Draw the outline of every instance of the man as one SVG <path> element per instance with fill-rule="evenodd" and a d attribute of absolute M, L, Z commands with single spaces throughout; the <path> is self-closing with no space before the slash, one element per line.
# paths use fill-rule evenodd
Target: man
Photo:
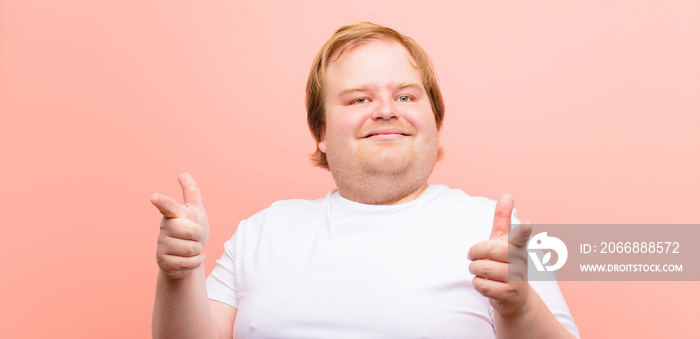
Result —
<path fill-rule="evenodd" d="M 427 180 L 441 153 L 438 136 L 445 107 L 427 54 L 412 40 L 386 27 L 363 23 L 340 28 L 319 52 L 310 75 L 307 90 L 307 110 L 310 129 L 317 142 L 316 163 L 330 170 L 338 187 L 322 199 L 280 201 L 242 222 L 233 237 L 226 244 L 224 253 L 207 281 L 204 276 L 203 251 L 208 235 L 208 224 L 197 185 L 189 174 L 180 175 L 185 205 L 157 193 L 151 200 L 163 215 L 156 256 L 160 267 L 153 321 L 153 337 L 214 338 L 248 337 L 253 338 L 398 338 L 421 337 L 448 338 L 566 338 L 578 333 L 555 281 L 529 285 L 527 281 L 507 281 L 508 247 L 523 248 L 532 229 L 527 226 L 515 227 L 509 243 L 508 235 L 514 199 L 505 194 L 494 208 L 494 202 L 439 185 L 427 185 Z"/>

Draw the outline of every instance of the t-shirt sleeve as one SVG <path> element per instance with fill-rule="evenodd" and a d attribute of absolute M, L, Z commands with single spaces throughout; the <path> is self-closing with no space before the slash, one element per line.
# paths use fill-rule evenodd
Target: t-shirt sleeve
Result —
<path fill-rule="evenodd" d="M 548 307 L 558 321 L 568 330 L 578 338 L 580 338 L 579 332 L 556 281 L 530 281 L 530 286 L 533 288 Z"/>
<path fill-rule="evenodd" d="M 235 247 L 237 232 L 224 244 L 224 251 L 220 259 L 217 260 L 215 268 L 212 271 L 206 281 L 208 295 L 209 299 L 219 301 L 232 306 L 238 309 L 238 301 L 235 280 Z"/>

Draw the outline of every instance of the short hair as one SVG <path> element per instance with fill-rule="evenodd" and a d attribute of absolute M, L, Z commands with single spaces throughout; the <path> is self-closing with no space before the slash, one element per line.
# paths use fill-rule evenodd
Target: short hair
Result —
<path fill-rule="evenodd" d="M 316 152 L 311 155 L 312 162 L 317 166 L 329 169 L 326 154 L 320 151 L 318 144 L 322 139 L 325 127 L 326 71 L 331 62 L 336 61 L 344 52 L 368 41 L 385 39 L 396 41 L 406 48 L 415 63 L 413 66 L 420 71 L 423 84 L 429 98 L 438 130 L 440 130 L 445 110 L 444 103 L 431 60 L 425 51 L 412 39 L 390 28 L 368 22 L 363 22 L 340 27 L 323 46 L 315 57 L 309 76 L 306 89 L 306 98 L 307 120 L 309 128 L 317 144 Z M 336 54 L 335 60 L 331 58 Z"/>

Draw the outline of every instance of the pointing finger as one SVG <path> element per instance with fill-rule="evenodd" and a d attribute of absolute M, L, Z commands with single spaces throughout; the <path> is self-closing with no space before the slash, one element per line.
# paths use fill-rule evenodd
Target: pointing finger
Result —
<path fill-rule="evenodd" d="M 532 225 L 528 224 L 522 224 L 512 230 L 508 240 L 510 244 L 520 247 L 524 247 L 527 243 L 530 236 L 532 232 Z"/>
<path fill-rule="evenodd" d="M 164 195 L 159 194 L 155 193 L 151 198 L 152 203 L 160 212 L 165 218 L 178 218 L 180 210 L 180 205 L 173 199 Z"/>
<path fill-rule="evenodd" d="M 511 221 L 511 217 L 514 204 L 514 200 L 511 194 L 505 193 L 500 198 L 496 205 L 494 216 L 492 231 L 489 239 L 496 239 L 504 235 L 508 234 Z"/>
<path fill-rule="evenodd" d="M 182 189 L 183 193 L 183 199 L 186 204 L 201 207 L 203 206 L 199 189 L 194 179 L 190 174 L 185 172 L 186 173 L 181 173 L 178 179 Z"/>

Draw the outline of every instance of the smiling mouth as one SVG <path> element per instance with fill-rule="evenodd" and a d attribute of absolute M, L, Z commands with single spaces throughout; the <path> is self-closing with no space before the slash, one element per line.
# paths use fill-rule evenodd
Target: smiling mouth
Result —
<path fill-rule="evenodd" d="M 373 131 L 364 136 L 363 138 L 380 137 L 387 137 L 406 136 L 410 136 L 411 134 L 403 132 L 404 131 L 394 130 L 376 130 L 378 131 Z"/>

